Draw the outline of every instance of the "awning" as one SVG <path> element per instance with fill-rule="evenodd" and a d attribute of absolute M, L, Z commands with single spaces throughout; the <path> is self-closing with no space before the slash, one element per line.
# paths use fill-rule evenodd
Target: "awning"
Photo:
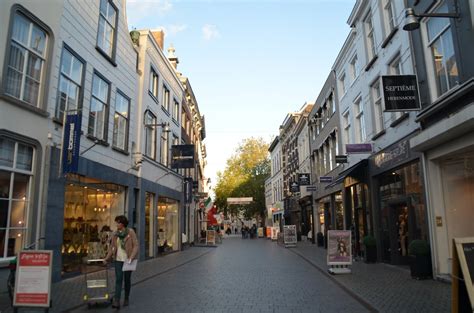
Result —
<path fill-rule="evenodd" d="M 359 177 L 364 171 L 368 164 L 368 159 L 363 159 L 354 165 L 343 171 L 342 171 L 334 181 L 326 186 L 325 189 L 331 188 L 343 182 L 346 177 L 350 176 L 355 177 Z"/>

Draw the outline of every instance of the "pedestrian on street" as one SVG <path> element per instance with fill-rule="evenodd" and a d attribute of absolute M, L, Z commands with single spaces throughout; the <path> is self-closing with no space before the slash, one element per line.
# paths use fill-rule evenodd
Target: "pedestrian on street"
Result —
<path fill-rule="evenodd" d="M 115 286 L 115 295 L 112 304 L 112 308 L 120 308 L 120 301 L 123 281 L 125 286 L 125 296 L 123 304 L 124 307 L 129 305 L 129 298 L 131 286 L 131 274 L 134 269 L 130 270 L 130 267 L 136 266 L 137 258 L 138 258 L 139 246 L 137 236 L 134 230 L 128 227 L 128 220 L 123 214 L 115 218 L 117 230 L 112 238 L 112 240 L 105 261 L 106 262 L 112 259 L 114 260 L 115 274 L 116 283 Z M 124 262 L 126 265 L 126 271 L 124 271 Z"/>

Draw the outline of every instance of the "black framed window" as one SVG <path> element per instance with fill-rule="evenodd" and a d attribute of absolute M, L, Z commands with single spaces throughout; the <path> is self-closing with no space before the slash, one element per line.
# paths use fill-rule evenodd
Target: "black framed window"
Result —
<path fill-rule="evenodd" d="M 85 62 L 67 46 L 63 46 L 60 69 L 60 73 L 58 90 L 58 94 L 55 112 L 55 117 L 63 122 L 64 116 L 64 112 L 74 112 L 74 110 L 80 110 L 82 107 L 83 80 L 85 68 Z"/>

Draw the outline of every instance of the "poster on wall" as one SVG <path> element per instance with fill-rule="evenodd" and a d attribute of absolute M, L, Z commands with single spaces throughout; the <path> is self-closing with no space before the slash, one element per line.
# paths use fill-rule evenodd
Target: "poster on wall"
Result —
<path fill-rule="evenodd" d="M 297 238 L 296 225 L 285 225 L 284 228 L 284 243 L 285 247 L 292 247 L 296 246 L 297 240 Z"/>
<path fill-rule="evenodd" d="M 16 274 L 16 278 L 14 294 L 14 301 L 13 305 L 16 307 L 42 307 L 46 308 L 50 306 L 51 290 L 52 256 L 52 250 L 31 250 L 29 251 L 21 251 L 18 255 L 18 265 Z"/>
<path fill-rule="evenodd" d="M 257 228 L 258 239 L 259 238 L 265 237 L 264 236 L 264 234 L 263 227 L 261 227 Z"/>
<path fill-rule="evenodd" d="M 452 307 L 451 312 L 474 312 L 474 237 L 466 238 L 454 238 L 452 269 Z"/>
<path fill-rule="evenodd" d="M 327 265 L 351 265 L 352 263 L 351 234 L 351 230 L 328 230 L 328 238 L 327 261 Z"/>

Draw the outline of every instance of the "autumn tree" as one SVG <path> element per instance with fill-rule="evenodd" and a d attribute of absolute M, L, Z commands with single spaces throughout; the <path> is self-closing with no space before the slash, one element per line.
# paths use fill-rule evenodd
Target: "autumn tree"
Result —
<path fill-rule="evenodd" d="M 217 173 L 217 182 L 215 190 L 217 207 L 227 215 L 237 215 L 241 211 L 247 219 L 249 219 L 258 215 L 264 217 L 265 213 L 265 180 L 270 176 L 270 160 L 268 154 L 269 145 L 261 138 L 255 138 L 251 137 L 242 141 L 239 145 L 234 154 L 227 160 L 225 171 Z M 246 205 L 228 205 L 226 199 L 230 197 L 253 197 L 253 203 Z"/>

